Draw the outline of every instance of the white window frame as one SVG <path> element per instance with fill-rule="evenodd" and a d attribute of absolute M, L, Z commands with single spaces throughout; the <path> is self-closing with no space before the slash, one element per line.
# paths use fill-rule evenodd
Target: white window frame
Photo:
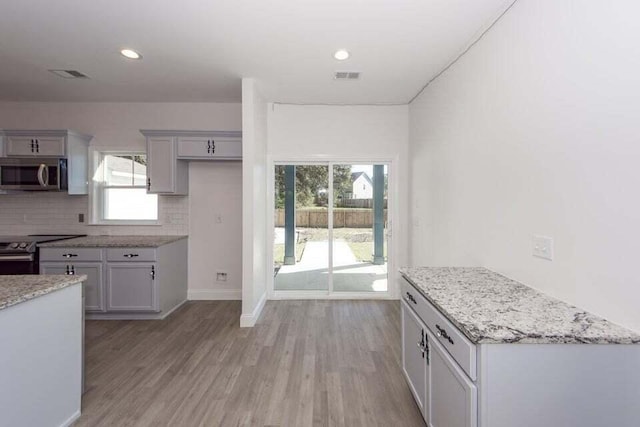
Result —
<path fill-rule="evenodd" d="M 141 155 L 148 155 L 142 150 L 129 151 L 127 150 L 110 150 L 98 149 L 91 147 L 89 152 L 90 164 L 91 165 L 89 177 L 89 221 L 88 225 L 124 225 L 147 226 L 158 226 L 163 224 L 160 221 L 160 211 L 161 197 L 157 198 L 158 220 L 140 220 L 132 219 L 122 220 L 104 219 L 104 199 L 105 195 L 104 190 L 108 188 L 146 188 L 146 185 L 134 186 L 105 186 L 104 183 L 103 171 L 100 167 L 101 163 L 106 155 L 128 156 Z"/>

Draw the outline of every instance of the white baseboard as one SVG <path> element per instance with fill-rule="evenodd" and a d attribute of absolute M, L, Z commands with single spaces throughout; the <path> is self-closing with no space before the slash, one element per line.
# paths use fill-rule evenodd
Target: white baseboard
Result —
<path fill-rule="evenodd" d="M 78 410 L 65 421 L 62 423 L 60 427 L 66 427 L 70 426 L 81 417 L 81 412 L 82 411 Z"/>
<path fill-rule="evenodd" d="M 242 289 L 188 289 L 188 300 L 242 300 Z"/>
<path fill-rule="evenodd" d="M 240 320 L 240 327 L 253 327 L 256 323 L 259 318 L 267 300 L 267 294 L 268 293 L 264 292 L 254 310 L 249 314 L 242 314 Z"/>

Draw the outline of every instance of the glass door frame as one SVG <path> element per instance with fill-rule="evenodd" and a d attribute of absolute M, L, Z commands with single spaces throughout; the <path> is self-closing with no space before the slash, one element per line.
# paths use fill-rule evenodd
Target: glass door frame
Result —
<path fill-rule="evenodd" d="M 350 158 L 325 156 L 296 158 L 274 157 L 269 156 L 267 160 L 268 169 L 267 178 L 267 240 L 267 261 L 269 267 L 266 272 L 267 294 L 268 299 L 394 299 L 396 292 L 395 280 L 396 276 L 394 263 L 398 249 L 393 238 L 393 220 L 397 211 L 396 198 L 392 196 L 395 192 L 396 175 L 395 166 L 397 160 L 390 158 Z M 333 179 L 333 165 L 387 165 L 388 180 L 387 185 L 387 255 L 387 290 L 378 292 L 374 291 L 361 292 L 333 291 Z M 309 165 L 328 166 L 328 237 L 329 241 L 328 266 L 328 290 L 276 290 L 273 271 L 274 255 L 275 221 L 274 217 L 275 195 L 275 166 L 283 165 Z"/>

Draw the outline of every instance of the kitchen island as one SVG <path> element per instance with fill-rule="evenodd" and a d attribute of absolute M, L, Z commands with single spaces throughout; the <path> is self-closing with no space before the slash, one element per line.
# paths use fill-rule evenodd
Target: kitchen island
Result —
<path fill-rule="evenodd" d="M 636 426 L 640 415 L 640 344 L 640 334 L 627 329 L 484 268 L 401 268 L 403 351 L 403 372 L 429 426 L 468 427 L 490 427 L 558 425 L 574 426 Z"/>
<path fill-rule="evenodd" d="M 22 276 L 0 276 L 0 424 L 10 426 L 68 426 L 80 416 L 82 387 L 82 335 L 83 327 L 82 304 L 82 283 L 87 277 L 83 275 L 58 275 L 52 276 L 26 275 Z"/>

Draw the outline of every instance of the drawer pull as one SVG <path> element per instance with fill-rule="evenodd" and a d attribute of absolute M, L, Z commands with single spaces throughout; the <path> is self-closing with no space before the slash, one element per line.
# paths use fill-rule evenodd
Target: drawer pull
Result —
<path fill-rule="evenodd" d="M 453 339 L 450 337 L 446 331 L 438 325 L 436 324 L 437 333 L 435 334 L 439 337 L 441 337 L 445 339 L 451 344 L 453 345 L 454 343 Z"/>
<path fill-rule="evenodd" d="M 407 298 L 407 300 L 413 302 L 415 304 L 417 304 L 417 302 L 410 292 L 406 292 Z"/>
<path fill-rule="evenodd" d="M 79 256 L 77 255 L 79 254 L 70 253 L 66 253 L 62 255 L 65 258 L 71 258 Z"/>
<path fill-rule="evenodd" d="M 126 254 L 122 255 L 126 258 L 130 258 L 137 257 L 140 255 L 133 253 L 128 253 L 130 254 Z"/>

